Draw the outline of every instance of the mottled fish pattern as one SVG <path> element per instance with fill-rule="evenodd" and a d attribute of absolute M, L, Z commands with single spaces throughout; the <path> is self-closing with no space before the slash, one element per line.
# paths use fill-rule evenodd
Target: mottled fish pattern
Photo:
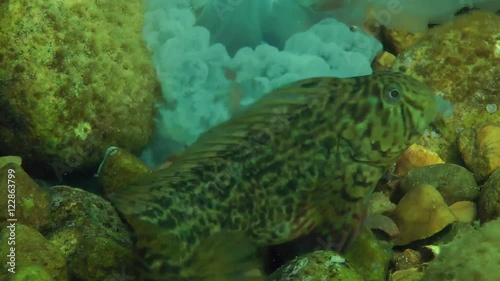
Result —
<path fill-rule="evenodd" d="M 132 227 L 137 238 L 136 249 L 144 280 L 204 281 L 263 280 L 256 264 L 248 261 L 245 239 L 258 246 L 279 244 L 310 233 L 320 228 L 334 233 L 355 231 L 362 224 L 365 202 L 388 166 L 423 133 L 436 114 L 435 96 L 431 89 L 417 81 L 400 73 L 380 72 L 372 75 L 345 79 L 326 77 L 301 80 L 282 87 L 268 94 L 243 113 L 203 134 L 198 141 L 184 151 L 170 167 L 155 171 L 112 196 L 112 202 Z M 340 243 L 348 242 L 345 235 Z"/>

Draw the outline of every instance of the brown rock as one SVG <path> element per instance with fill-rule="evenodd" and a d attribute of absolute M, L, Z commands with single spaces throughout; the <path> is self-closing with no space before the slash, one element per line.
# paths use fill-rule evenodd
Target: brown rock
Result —
<path fill-rule="evenodd" d="M 488 124 L 477 130 L 469 129 L 462 132 L 459 137 L 459 147 L 466 165 L 474 172 L 476 180 L 482 180 L 486 178 L 494 171 L 500 168 L 500 125 L 496 124 Z"/>
<path fill-rule="evenodd" d="M 389 70 L 392 65 L 396 59 L 396 57 L 392 54 L 388 52 L 384 51 L 379 55 L 376 58 L 373 65 L 372 66 L 376 72 L 377 71 Z"/>
<path fill-rule="evenodd" d="M 438 154 L 422 146 L 417 144 L 412 144 L 398 159 L 396 165 L 395 173 L 400 176 L 404 176 L 408 174 L 408 172 L 418 167 L 426 166 L 434 164 L 445 163 Z"/>
<path fill-rule="evenodd" d="M 404 245 L 414 241 L 427 238 L 435 234 L 456 220 L 456 218 L 445 203 L 443 198 L 437 190 L 432 185 L 420 185 L 420 186 L 410 189 L 400 201 L 392 215 L 392 217 L 401 232 L 395 241 L 395 245 Z"/>
<path fill-rule="evenodd" d="M 422 262 L 422 256 L 420 252 L 410 249 L 406 249 L 402 252 L 396 252 L 393 257 L 392 262 L 394 264 L 394 268 L 396 271 L 414 268 L 417 268 Z"/>

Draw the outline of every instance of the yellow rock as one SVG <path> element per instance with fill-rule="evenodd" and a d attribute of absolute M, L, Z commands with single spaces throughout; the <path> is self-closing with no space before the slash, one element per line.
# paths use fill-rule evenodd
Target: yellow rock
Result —
<path fill-rule="evenodd" d="M 434 164 L 444 163 L 444 162 L 437 153 L 429 150 L 422 146 L 415 144 L 413 144 L 401 155 L 397 161 L 395 173 L 401 176 L 407 175 L 409 171 L 418 167 L 426 166 Z"/>
<path fill-rule="evenodd" d="M 458 221 L 463 222 L 468 222 L 466 223 L 472 222 L 476 220 L 477 214 L 477 210 L 476 205 L 474 202 L 470 201 L 460 201 L 453 204 L 449 207 L 452 212 L 456 217 Z"/>
<path fill-rule="evenodd" d="M 483 180 L 496 170 L 500 168 L 500 125 L 497 123 L 489 123 L 483 126 L 478 130 L 471 129 L 465 130 L 460 134 L 458 144 L 462 157 L 468 168 L 474 172 L 476 180 Z"/>
<path fill-rule="evenodd" d="M 432 185 L 421 185 L 411 189 L 405 194 L 398 204 L 392 216 L 393 219 L 401 232 L 395 241 L 395 245 L 404 245 L 414 241 L 427 238 L 435 234 L 451 223 L 457 220 L 438 191 Z"/>
<path fill-rule="evenodd" d="M 385 51 L 378 56 L 376 58 L 373 65 L 374 69 L 378 71 L 385 70 L 389 70 L 396 58 L 394 55 L 388 52 Z"/>
<path fill-rule="evenodd" d="M 477 137 L 477 142 L 479 155 L 484 158 L 484 161 L 486 161 L 488 170 L 487 171 L 488 175 L 497 169 L 500 169 L 500 126 L 488 125 L 479 130 Z"/>

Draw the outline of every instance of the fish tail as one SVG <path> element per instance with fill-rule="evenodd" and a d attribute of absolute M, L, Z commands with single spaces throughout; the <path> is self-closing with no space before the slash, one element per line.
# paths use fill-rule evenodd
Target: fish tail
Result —
<path fill-rule="evenodd" d="M 185 266 L 181 271 L 182 280 L 217 281 L 264 281 L 264 276 L 262 272 L 261 265 L 258 261 L 258 255 L 256 246 L 241 232 L 220 232 L 201 242 L 201 243 L 195 251 L 190 259 L 186 262 Z"/>

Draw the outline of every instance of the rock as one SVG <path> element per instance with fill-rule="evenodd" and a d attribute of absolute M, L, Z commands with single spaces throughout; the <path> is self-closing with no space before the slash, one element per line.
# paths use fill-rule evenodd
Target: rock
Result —
<path fill-rule="evenodd" d="M 495 220 L 485 224 L 478 230 L 471 231 L 460 238 L 440 247 L 440 252 L 436 259 L 430 262 L 424 273 L 422 280 L 429 281 L 460 281 L 479 280 L 483 281 L 498 280 L 498 274 L 500 266 L 500 257 L 498 249 L 500 249 L 500 220 Z"/>
<path fill-rule="evenodd" d="M 36 265 L 30 265 L 21 267 L 18 272 L 16 272 L 12 278 L 8 279 L 10 281 L 28 281 L 32 280 L 43 281 L 54 281 L 54 279 L 48 271 L 43 267 L 35 264 Z"/>
<path fill-rule="evenodd" d="M 97 172 L 98 180 L 103 190 L 103 193 L 107 196 L 128 185 L 139 177 L 151 172 L 151 170 L 139 159 L 130 153 L 117 147 L 111 147 L 107 149 L 104 159 Z"/>
<path fill-rule="evenodd" d="M 500 168 L 500 123 L 498 124 L 489 124 L 482 127 L 479 130 L 469 129 L 462 131 L 459 136 L 459 148 L 462 154 L 462 156 L 466 164 L 474 173 L 475 177 L 478 181 L 486 179 L 492 172 Z"/>
<path fill-rule="evenodd" d="M 52 220 L 48 227 L 48 239 L 59 248 L 66 257 L 70 276 L 76 280 L 105 280 L 112 272 L 120 273 L 125 268 L 128 273 L 132 268 L 132 250 L 133 246 L 129 229 L 121 220 L 112 205 L 101 197 L 77 188 L 66 186 L 55 186 L 48 189 L 52 196 Z"/>
<path fill-rule="evenodd" d="M 138 153 L 147 143 L 153 129 L 153 121 L 155 94 L 159 94 L 159 88 L 150 58 L 142 38 L 144 10 L 141 2 L 121 1 L 70 1 L 20 0 L 20 1 L 0 1 L 0 61 L 0 121 L 0 138 L 2 142 L 2 152 L 21 156 L 26 164 L 25 169 L 31 172 L 45 172 L 55 169 L 73 170 L 91 167 L 98 164 L 104 150 L 112 144 Z"/>
<path fill-rule="evenodd" d="M 18 222 L 26 225 L 38 230 L 49 223 L 50 217 L 50 194 L 44 189 L 39 187 L 21 167 L 13 163 L 9 163 L 0 168 L 0 175 L 2 175 L 2 180 L 0 183 L 0 197 L 3 198 L 0 202 L 0 219 L 3 223 L 8 218 L 15 218 Z M 12 201 L 7 201 L 13 197 L 15 201 L 15 206 Z"/>
<path fill-rule="evenodd" d="M 393 239 L 399 235 L 399 230 L 397 226 L 391 218 L 387 216 L 383 215 L 372 215 L 374 216 L 369 216 L 366 221 L 366 227 L 373 230 L 380 230 L 387 234 L 389 238 Z"/>
<path fill-rule="evenodd" d="M 22 164 L 22 159 L 18 156 L 1 156 L 0 159 L 0 168 L 1 168 L 5 165 L 11 163 L 13 163 L 19 166 L 23 165 Z"/>
<path fill-rule="evenodd" d="M 68 266 L 71 270 L 71 275 L 77 280 L 95 281 L 112 280 L 116 280 L 116 275 L 128 276 L 130 278 L 134 278 L 133 267 L 131 260 L 131 253 L 129 248 L 125 248 L 112 240 L 101 237 L 84 237 L 79 244 L 75 254 L 69 260 Z M 127 280 L 125 276 L 122 280 Z"/>
<path fill-rule="evenodd" d="M 424 33 L 413 33 L 405 30 L 401 30 L 382 28 L 382 36 L 383 40 L 387 43 L 390 49 L 393 50 L 396 55 L 401 53 L 407 49 L 414 45 L 423 37 Z"/>
<path fill-rule="evenodd" d="M 454 21 L 432 29 L 414 45 L 399 55 L 392 69 L 397 71 L 401 71 L 423 82 L 452 103 L 453 111 L 451 117 L 442 120 L 439 126 L 439 138 L 422 139 L 421 144 L 437 153 L 447 162 L 455 160 L 457 148 L 456 143 L 457 133 L 466 128 L 473 128 L 486 122 L 500 122 L 500 114 L 490 114 L 485 107 L 490 104 L 498 104 L 498 89 L 500 89 L 500 80 L 497 75 L 500 71 L 500 59 L 497 55 L 498 35 L 500 28 L 500 16 L 494 13 L 475 11 L 456 17 Z"/>
<path fill-rule="evenodd" d="M 396 165 L 395 173 L 400 176 L 404 176 L 408 174 L 408 172 L 416 168 L 430 165 L 435 164 L 444 163 L 444 162 L 437 153 L 431 151 L 422 146 L 416 144 L 412 144 L 398 159 Z"/>
<path fill-rule="evenodd" d="M 382 242 L 377 240 L 371 231 L 365 229 L 352 245 L 347 250 L 344 254 L 344 256 L 352 267 L 362 276 L 364 281 L 379 281 L 384 280 L 388 273 L 389 265 L 392 256 L 392 252 L 387 242 Z"/>
<path fill-rule="evenodd" d="M 439 255 L 440 251 L 440 247 L 441 246 L 429 244 L 431 245 L 426 245 L 421 248 L 420 251 L 421 255 L 425 257 L 426 258 L 422 260 L 426 262 L 427 262 Z"/>
<path fill-rule="evenodd" d="M 394 253 L 394 255 L 392 259 L 392 262 L 394 266 L 394 270 L 397 271 L 409 269 L 414 268 L 416 268 L 420 266 L 423 260 L 422 255 L 420 252 L 412 249 L 406 249 L 403 251 Z"/>
<path fill-rule="evenodd" d="M 15 247 L 15 257 L 16 273 L 14 274 L 15 280 L 37 280 L 42 281 L 46 280 L 57 281 L 67 281 L 68 277 L 65 258 L 58 248 L 46 239 L 34 229 L 20 223 L 16 223 L 15 230 L 15 245 L 9 245 L 6 243 L 0 243 L 0 261 L 3 267 L 10 258 L 6 256 L 10 253 L 11 246 Z M 7 241 L 11 230 L 4 228 L 0 233 L 1 242 Z M 6 274 L 12 274 L 4 270 L 0 270 L 0 280 L 8 280 Z M 25 275 L 25 279 L 20 278 Z M 47 279 L 47 275 L 51 277 Z M 26 278 L 33 277 L 31 279 Z"/>
<path fill-rule="evenodd" d="M 410 269 L 396 271 L 391 274 L 389 278 L 389 281 L 422 281 L 423 272 L 419 271 L 418 269 L 412 268 Z"/>
<path fill-rule="evenodd" d="M 84 238 L 84 232 L 78 227 L 69 227 L 67 228 L 63 228 L 55 231 L 49 235 L 51 242 L 58 247 L 61 252 L 65 257 L 67 259 L 75 252 L 77 248 L 81 243 Z"/>
<path fill-rule="evenodd" d="M 478 203 L 478 215 L 482 223 L 500 218 L 500 169 L 493 173 L 482 187 Z"/>
<path fill-rule="evenodd" d="M 402 181 L 400 186 L 404 193 L 419 185 L 426 184 L 434 186 L 445 200 L 446 204 L 450 205 L 459 201 L 474 201 L 479 196 L 479 188 L 476 183 L 472 174 L 468 170 L 461 166 L 453 164 L 438 164 L 417 168 L 411 171 Z"/>
<path fill-rule="evenodd" d="M 465 235 L 471 231 L 474 231 L 474 224 L 467 222 L 462 222 L 457 219 L 457 221 L 453 223 L 443 231 L 433 236 L 428 242 L 433 244 L 433 246 L 439 247 L 443 244 L 449 243 Z M 425 247 L 430 247 L 427 245 L 421 249 L 425 249 Z"/>
<path fill-rule="evenodd" d="M 350 266 L 342 256 L 332 251 L 321 250 L 298 257 L 281 267 L 270 275 L 265 281 L 278 281 L 299 280 L 308 281 L 317 280 L 340 281 L 364 281 L 362 277 Z"/>
<path fill-rule="evenodd" d="M 374 192 L 370 197 L 367 208 L 367 218 L 365 224 L 369 229 L 375 229 L 380 230 L 386 233 L 391 238 L 393 238 L 399 234 L 399 230 L 393 221 L 387 215 L 393 212 L 396 207 L 396 205 L 390 201 L 389 196 L 382 192 Z"/>
<path fill-rule="evenodd" d="M 394 242 L 397 245 L 404 245 L 411 242 L 427 238 L 437 233 L 450 224 L 456 221 L 456 218 L 445 203 L 443 198 L 433 186 L 423 184 L 410 189 L 403 197 L 398 204 L 394 212 L 391 216 L 394 221 L 400 230 L 400 234 Z"/>
<path fill-rule="evenodd" d="M 476 203 L 469 201 L 459 201 L 449 206 L 449 207 L 452 212 L 457 219 L 457 221 L 469 223 L 471 223 L 476 220 L 477 214 L 477 212 Z"/>
<path fill-rule="evenodd" d="M 367 208 L 368 210 L 368 215 L 384 214 L 388 214 L 392 212 L 396 207 L 396 205 L 390 201 L 390 199 L 387 195 L 382 192 L 375 192 L 370 196 Z"/>
<path fill-rule="evenodd" d="M 376 57 L 372 67 L 375 71 L 380 71 L 389 70 L 394 62 L 396 58 L 394 55 L 388 52 L 385 51 Z"/>

